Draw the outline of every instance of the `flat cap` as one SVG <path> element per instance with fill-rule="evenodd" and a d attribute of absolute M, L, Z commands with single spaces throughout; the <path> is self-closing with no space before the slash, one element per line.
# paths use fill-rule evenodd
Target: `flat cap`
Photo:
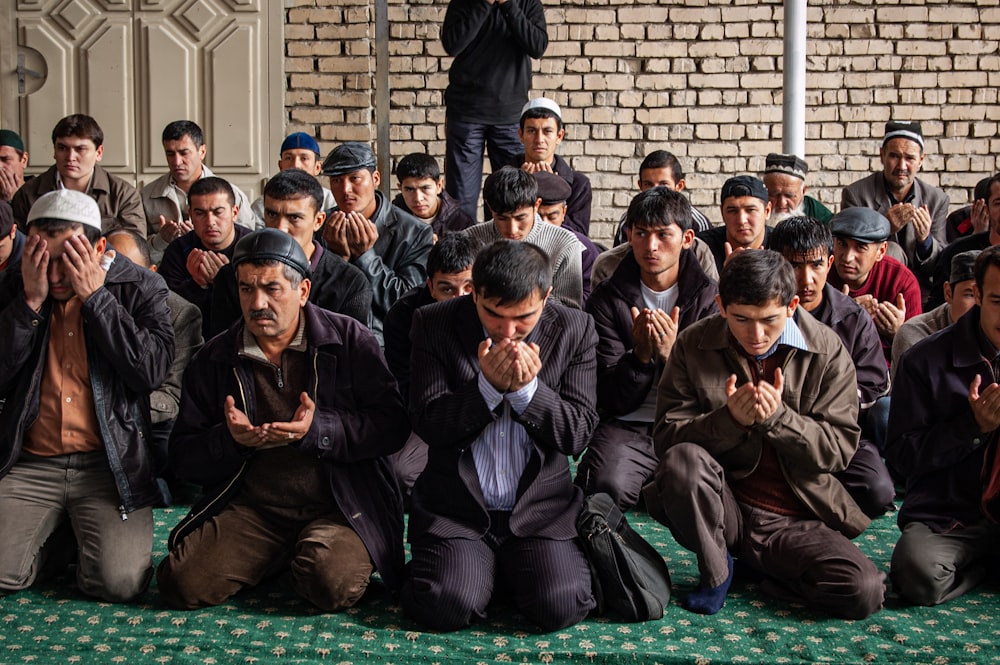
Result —
<path fill-rule="evenodd" d="M 558 175 L 542 171 L 532 173 L 538 185 L 538 196 L 544 205 L 550 205 L 567 201 L 572 192 L 570 185 L 565 179 Z"/>
<path fill-rule="evenodd" d="M 95 228 L 99 231 L 102 229 L 102 220 L 99 208 L 95 200 L 88 195 L 74 190 L 60 189 L 46 193 L 36 200 L 30 209 L 27 218 L 27 225 L 38 219 L 52 219 L 81 224 Z"/>
<path fill-rule="evenodd" d="M 949 283 L 953 285 L 963 281 L 971 280 L 975 278 L 974 269 L 975 262 L 982 250 L 970 250 L 953 255 L 951 262 L 951 269 L 949 279 Z"/>
<path fill-rule="evenodd" d="M 24 146 L 23 141 L 17 133 L 8 129 L 0 129 L 0 147 L 7 146 L 11 147 L 20 152 L 24 152 Z"/>
<path fill-rule="evenodd" d="M 522 108 L 521 115 L 521 119 L 529 111 L 537 109 L 543 109 L 553 113 L 561 120 L 561 107 L 554 101 L 544 97 L 539 97 L 528 101 Z"/>
<path fill-rule="evenodd" d="M 746 175 L 740 175 L 728 179 L 724 184 L 721 191 L 721 200 L 722 202 L 731 197 L 755 197 L 761 200 L 766 204 L 769 200 L 766 188 L 761 180 L 752 176 Z"/>
<path fill-rule="evenodd" d="M 290 234 L 274 229 L 266 228 L 247 235 L 240 239 L 235 247 L 232 261 L 234 268 L 238 267 L 241 263 L 274 260 L 278 261 L 290 266 L 307 279 L 310 275 L 309 262 L 297 241 Z"/>
<path fill-rule="evenodd" d="M 924 150 L 924 140 L 920 123 L 916 122 L 888 121 L 885 126 L 885 135 L 883 141 L 883 147 L 891 140 L 895 138 L 904 138 L 918 143 L 921 149 Z"/>
<path fill-rule="evenodd" d="M 867 207 L 853 207 L 842 210 L 831 218 L 830 225 L 832 236 L 852 239 L 867 244 L 886 241 L 890 234 L 890 224 L 888 219 L 879 212 Z"/>
<path fill-rule="evenodd" d="M 766 158 L 764 174 L 777 173 L 789 175 L 804 180 L 808 172 L 808 165 L 805 160 L 793 154 L 769 153 Z"/>
<path fill-rule="evenodd" d="M 318 144 L 314 137 L 304 132 L 296 132 L 286 137 L 281 145 L 279 155 L 288 150 L 297 149 L 304 149 L 309 150 L 320 156 L 320 149 Z"/>
<path fill-rule="evenodd" d="M 351 173 L 364 169 L 374 172 L 377 167 L 376 158 L 369 144 L 357 142 L 346 142 L 333 149 L 325 159 L 322 166 L 322 175 L 333 176 Z"/>

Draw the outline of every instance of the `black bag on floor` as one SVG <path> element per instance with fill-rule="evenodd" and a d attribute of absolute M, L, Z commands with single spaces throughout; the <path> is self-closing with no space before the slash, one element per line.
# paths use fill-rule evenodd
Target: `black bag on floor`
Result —
<path fill-rule="evenodd" d="M 607 493 L 598 493 L 585 498 L 583 508 L 577 520 L 577 530 L 590 565 L 593 591 L 598 604 L 598 613 L 630 621 L 643 621 L 661 618 L 669 601 L 671 581 L 667 567 L 661 555 L 628 525 L 626 518 Z"/>

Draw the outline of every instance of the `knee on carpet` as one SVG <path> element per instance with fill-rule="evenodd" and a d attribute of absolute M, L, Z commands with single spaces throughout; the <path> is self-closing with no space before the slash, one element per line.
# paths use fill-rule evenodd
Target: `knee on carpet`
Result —
<path fill-rule="evenodd" d="M 931 560 L 925 553 L 914 548 L 900 547 L 898 543 L 893 554 L 890 569 L 890 577 L 895 591 L 908 601 L 916 605 L 931 606 L 940 604 L 947 593 L 954 585 L 956 572 L 953 566 L 940 562 Z"/>
<path fill-rule="evenodd" d="M 484 616 L 485 602 L 481 608 L 477 599 L 461 589 L 446 589 L 438 585 L 436 591 L 426 581 L 412 580 L 405 583 L 401 597 L 401 605 L 406 615 L 422 625 L 437 631 L 454 631 L 469 626 L 474 615 Z"/>
<path fill-rule="evenodd" d="M 546 633 L 573 625 L 583 620 L 596 605 L 591 587 L 589 574 L 585 579 L 580 579 L 577 583 L 558 589 L 551 588 L 537 589 L 530 599 L 519 600 L 518 609 L 541 628 Z"/>
<path fill-rule="evenodd" d="M 842 618 L 858 620 L 863 619 L 879 611 L 883 607 L 885 590 L 884 578 L 883 574 L 860 574 L 854 581 L 851 601 L 844 604 L 844 611 L 840 613 Z"/>
<path fill-rule="evenodd" d="M 874 477 L 865 491 L 853 497 L 863 513 L 872 520 L 886 513 L 893 504 L 895 492 L 891 477 L 887 475 Z"/>
<path fill-rule="evenodd" d="M 324 611 L 335 612 L 354 606 L 363 596 L 368 586 L 373 569 L 370 564 L 360 562 L 356 565 L 326 566 L 319 567 L 304 565 L 298 558 L 292 561 L 291 567 L 295 588 L 299 594 Z"/>
<path fill-rule="evenodd" d="M 160 565 L 156 572 L 158 590 L 163 601 L 170 608 L 180 610 L 190 610 L 217 605 L 225 601 L 235 590 L 228 592 L 221 592 L 207 584 L 204 575 L 196 574 L 189 574 L 185 566 L 177 564 L 172 556 L 168 556 Z"/>
<path fill-rule="evenodd" d="M 134 570 L 105 570 L 85 572 L 82 567 L 77 570 L 77 583 L 81 591 L 86 594 L 113 603 L 120 603 L 130 601 L 144 592 L 148 586 L 153 573 L 152 562 L 147 566 L 138 568 Z"/>

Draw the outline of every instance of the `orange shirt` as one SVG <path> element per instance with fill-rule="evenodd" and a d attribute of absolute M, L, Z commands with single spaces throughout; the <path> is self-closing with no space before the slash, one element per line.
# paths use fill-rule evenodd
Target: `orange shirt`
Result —
<path fill-rule="evenodd" d="M 96 451 L 102 448 L 92 391 L 90 384 L 82 315 L 82 302 L 76 296 L 65 302 L 54 302 L 50 324 L 48 348 L 40 389 L 38 417 L 25 434 L 23 450 L 41 456 L 53 456 L 71 453 Z"/>

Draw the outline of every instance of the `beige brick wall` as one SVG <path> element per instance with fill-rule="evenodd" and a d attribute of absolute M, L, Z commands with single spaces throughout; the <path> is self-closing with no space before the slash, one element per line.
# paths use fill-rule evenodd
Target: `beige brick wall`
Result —
<path fill-rule="evenodd" d="M 778 0 L 688 0 L 684 2 L 637 0 L 544 0 L 550 43 L 543 60 L 534 63 L 534 93 L 550 96 L 563 106 L 568 135 L 559 152 L 592 179 L 594 187 L 592 236 L 605 240 L 634 192 L 636 171 L 644 153 L 661 148 L 675 153 L 684 165 L 692 202 L 718 222 L 718 190 L 728 175 L 760 171 L 766 153 L 781 150 L 783 4 Z M 812 169 L 809 192 L 836 210 L 841 188 L 879 167 L 878 148 L 884 124 L 888 119 L 921 120 L 928 145 L 923 178 L 946 189 L 954 208 L 966 203 L 977 179 L 997 171 L 1000 69 L 1000 10 L 994 0 L 811 0 L 808 7 L 806 152 Z M 375 140 L 374 0 L 286 0 L 285 45 L 287 131 L 307 130 L 319 137 L 325 149 L 345 140 Z M 443 96 L 450 61 L 438 39 L 448 0 L 389 0 L 392 163 L 410 151 L 424 150 L 443 161 Z"/>

